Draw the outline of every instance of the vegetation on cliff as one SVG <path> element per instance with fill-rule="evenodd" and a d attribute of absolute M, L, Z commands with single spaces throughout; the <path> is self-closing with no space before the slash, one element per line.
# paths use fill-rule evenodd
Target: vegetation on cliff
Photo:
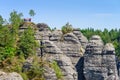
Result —
<path fill-rule="evenodd" d="M 37 56 L 36 53 L 36 49 L 40 47 L 39 43 L 35 40 L 35 36 L 34 36 L 36 28 L 32 28 L 36 25 L 33 22 L 29 21 L 24 21 L 22 18 L 23 14 L 21 13 L 16 12 L 18 11 L 14 11 L 10 13 L 10 17 L 8 22 L 1 17 L 3 16 L 0 16 L 0 69 L 6 72 L 16 72 L 22 75 L 23 79 L 26 80 L 45 80 L 44 75 L 45 68 L 44 68 L 46 65 L 50 67 L 50 65 L 51 65 L 55 72 L 57 77 L 60 79 L 62 75 L 59 67 L 55 62 L 51 63 L 44 60 L 42 60 L 42 58 Z M 29 16 L 34 16 L 35 14 L 34 10 L 30 10 L 29 14 L 31 15 Z M 24 26 L 27 27 L 22 31 L 20 31 L 20 28 Z M 60 72 L 57 72 L 58 71 Z"/>
<path fill-rule="evenodd" d="M 35 39 L 34 35 L 36 29 L 33 29 L 33 26 L 36 25 L 32 22 L 24 22 L 22 18 L 23 14 L 22 13 L 18 13 L 15 11 L 14 11 L 10 13 L 10 17 L 8 22 L 0 16 L 0 69 L 4 71 L 11 72 L 17 72 L 23 76 L 24 80 L 45 80 L 44 77 L 44 73 L 45 69 L 44 66 L 46 66 L 46 65 L 54 69 L 54 71 L 58 79 L 62 79 L 62 74 L 61 70 L 57 64 L 57 62 L 53 61 L 52 63 L 44 61 L 43 61 L 41 57 L 37 57 L 36 53 L 36 49 L 39 47 L 40 47 Z M 119 30 L 115 29 L 113 29 L 109 31 L 106 29 L 102 30 L 104 31 L 99 30 L 95 30 L 91 28 L 90 29 L 88 28 L 89 29 L 84 29 L 80 30 L 88 39 L 93 35 L 100 35 L 104 42 L 105 43 L 112 42 L 114 45 L 116 50 L 116 54 L 119 58 L 120 56 L 120 28 Z M 63 34 L 69 33 L 73 31 L 73 30 L 72 26 L 68 23 L 62 27 L 62 30 Z M 27 70 L 24 70 L 24 65 L 26 61 L 28 58 L 32 58 L 32 62 L 29 64 L 27 64 L 28 66 Z M 20 32 L 19 29 L 24 23 L 27 28 L 23 30 L 25 31 Z M 34 16 L 35 14 L 36 13 L 32 10 L 30 10 L 29 14 L 31 15 L 29 16 Z M 56 29 L 55 27 L 54 31 Z"/>
<path fill-rule="evenodd" d="M 62 28 L 62 33 L 64 34 L 69 33 L 73 31 L 72 25 L 71 25 L 68 23 L 66 23 Z"/>

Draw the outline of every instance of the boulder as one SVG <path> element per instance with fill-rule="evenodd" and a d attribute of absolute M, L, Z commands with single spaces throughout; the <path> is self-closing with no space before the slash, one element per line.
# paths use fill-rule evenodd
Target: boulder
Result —
<path fill-rule="evenodd" d="M 115 54 L 115 49 L 112 43 L 108 43 L 104 46 L 103 53 L 111 54 Z"/>
<path fill-rule="evenodd" d="M 23 78 L 22 78 L 20 74 L 19 76 L 19 74 L 15 72 L 9 73 L 7 73 L 0 71 L 0 80 L 23 80 Z"/>
<path fill-rule="evenodd" d="M 38 22 L 37 27 L 39 30 L 40 31 L 49 31 L 50 29 L 47 24 L 43 23 L 39 23 Z"/>

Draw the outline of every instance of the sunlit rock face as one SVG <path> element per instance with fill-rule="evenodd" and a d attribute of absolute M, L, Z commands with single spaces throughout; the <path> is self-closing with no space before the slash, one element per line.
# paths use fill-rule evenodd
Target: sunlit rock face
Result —
<path fill-rule="evenodd" d="M 118 75 L 117 71 L 115 57 L 115 49 L 113 45 L 114 44 L 108 43 L 104 46 L 103 53 L 105 56 L 103 58 L 104 64 L 106 67 L 108 72 L 107 73 L 108 75 L 107 80 L 115 80 L 113 79 L 119 80 L 118 76 L 117 73 Z"/>
<path fill-rule="evenodd" d="M 86 47 L 86 54 L 101 54 L 102 52 L 103 46 L 103 42 L 100 37 L 101 36 L 95 35 L 93 35 L 90 39 Z"/>
<path fill-rule="evenodd" d="M 37 30 L 35 36 L 37 41 L 40 42 L 42 39 L 43 47 L 44 45 L 43 50 L 43 54 L 45 54 L 43 55 L 48 54 L 46 55 L 50 57 L 47 57 L 48 62 L 49 61 L 53 61 L 53 60 L 57 61 L 58 64 L 62 71 L 64 79 L 65 80 L 79 80 L 77 79 L 78 77 L 78 76 L 75 66 L 79 60 L 82 55 L 83 57 L 84 50 L 82 46 L 81 47 L 81 43 L 76 35 L 71 32 L 72 33 L 63 34 L 61 30 L 57 30 L 51 31 L 48 29 L 47 25 L 43 24 L 39 24 L 37 25 L 38 27 L 38 32 Z M 40 49 L 37 50 L 38 54 L 41 53 Z"/>
<path fill-rule="evenodd" d="M 54 30 L 56 31 L 52 31 L 52 34 L 51 32 L 49 40 L 52 41 L 60 41 L 62 37 L 63 34 L 61 30 Z"/>
<path fill-rule="evenodd" d="M 45 40 L 49 40 L 49 37 L 51 33 L 50 29 L 48 25 L 44 23 L 39 23 L 35 26 L 37 26 L 37 30 L 35 34 L 36 41 L 37 40 L 41 40 L 41 39 Z"/>
<path fill-rule="evenodd" d="M 84 57 L 84 72 L 85 80 L 112 80 L 116 79 L 114 80 L 119 80 L 118 78 L 116 65 L 115 58 L 115 50 L 112 44 L 111 43 L 107 43 L 104 47 L 103 42 L 99 36 L 95 35 L 93 36 L 92 36 L 86 47 L 86 49 Z M 115 77 L 114 78 L 114 79 L 111 78 Z"/>
<path fill-rule="evenodd" d="M 61 70 L 63 74 L 63 80 L 119 80 L 118 78 L 116 65 L 115 58 L 115 51 L 114 47 L 111 43 L 107 43 L 105 46 L 101 38 L 97 35 L 93 35 L 88 42 L 87 38 L 79 31 L 81 30 L 77 29 L 73 29 L 73 32 L 65 34 L 63 34 L 61 30 L 57 30 L 51 31 L 50 30 L 47 24 L 43 23 L 36 24 L 37 28 L 35 35 L 36 41 L 38 41 L 41 46 L 41 41 L 42 43 L 42 47 L 43 57 L 47 59 L 46 60 L 50 62 L 55 61 L 56 61 Z M 45 79 L 48 80 L 57 80 L 57 78 L 54 70 L 51 68 L 47 66 L 45 68 L 46 72 L 45 73 Z M 41 48 L 37 49 L 37 54 L 39 54 L 38 57 L 41 56 Z"/>
<path fill-rule="evenodd" d="M 73 34 L 75 34 L 79 40 L 79 41 L 84 49 L 85 49 L 88 42 L 87 38 L 80 32 L 80 29 L 73 29 Z"/>
<path fill-rule="evenodd" d="M 7 73 L 0 71 L 0 80 L 23 80 L 22 76 L 19 74 L 15 72 L 9 73 Z"/>

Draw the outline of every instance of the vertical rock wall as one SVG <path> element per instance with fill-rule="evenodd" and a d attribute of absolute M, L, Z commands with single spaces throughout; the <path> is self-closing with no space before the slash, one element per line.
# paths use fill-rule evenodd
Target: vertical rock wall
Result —
<path fill-rule="evenodd" d="M 85 46 L 87 42 L 87 39 L 81 34 L 83 33 L 79 33 L 79 30 L 76 30 L 72 33 L 68 33 L 64 35 L 63 34 L 61 31 L 62 30 L 56 30 L 52 32 L 49 30 L 47 25 L 42 23 L 43 24 L 38 24 L 37 26 L 39 31 L 37 31 L 35 35 L 37 41 L 38 40 L 40 43 L 41 39 L 44 45 L 44 49 L 43 47 L 44 54 L 47 54 L 48 56 L 47 60 L 49 61 L 53 61 L 53 60 L 57 61 L 57 62 L 61 69 L 63 74 L 64 80 L 77 80 L 78 76 L 75 66 L 78 62 L 81 56 L 82 57 L 83 55 Z M 37 51 L 40 56 L 39 52 L 40 54 L 40 49 L 37 50 L 39 51 Z M 81 42 L 83 42 L 83 44 L 81 45 Z M 81 46 L 84 45 L 84 48 L 83 47 L 83 46 Z"/>
<path fill-rule="evenodd" d="M 96 35 L 92 36 L 88 43 L 88 41 L 86 37 L 81 33 L 79 29 L 74 29 L 73 32 L 65 34 L 62 33 L 61 30 L 50 31 L 48 25 L 43 23 L 38 23 L 37 26 L 38 30 L 36 31 L 35 36 L 36 39 L 40 45 L 42 40 L 43 48 L 43 55 L 47 55 L 46 60 L 51 62 L 55 60 L 58 64 L 62 71 L 64 79 L 62 80 L 119 80 L 118 78 L 116 65 L 115 58 L 115 50 L 112 44 L 109 43 L 104 46 L 103 42 L 100 37 Z M 51 69 L 49 68 L 45 68 L 49 71 L 45 73 L 46 79 L 47 80 L 56 80 L 55 72 Z M 39 47 L 37 50 L 38 57 L 39 56 L 41 56 L 41 51 Z M 85 51 L 85 55 L 84 53 Z"/>
<path fill-rule="evenodd" d="M 115 50 L 112 44 L 109 43 L 104 46 L 102 41 L 100 37 L 96 35 L 95 35 L 91 37 L 90 41 L 89 41 L 87 46 L 86 49 L 84 56 L 84 72 L 85 80 L 119 80 L 118 78 L 116 65 L 115 58 Z"/>

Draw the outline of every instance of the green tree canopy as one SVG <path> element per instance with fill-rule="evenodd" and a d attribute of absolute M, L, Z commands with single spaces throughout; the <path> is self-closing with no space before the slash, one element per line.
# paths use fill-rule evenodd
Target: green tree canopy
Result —
<path fill-rule="evenodd" d="M 32 16 L 36 15 L 36 12 L 35 14 L 34 10 L 31 9 L 29 12 L 29 15 Z"/>
<path fill-rule="evenodd" d="M 5 22 L 0 14 L 0 26 Z"/>

